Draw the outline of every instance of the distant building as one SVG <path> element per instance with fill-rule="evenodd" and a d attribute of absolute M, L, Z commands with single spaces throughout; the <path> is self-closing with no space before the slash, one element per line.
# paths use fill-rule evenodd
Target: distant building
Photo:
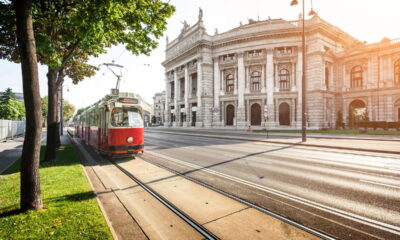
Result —
<path fill-rule="evenodd" d="M 272 128 L 301 128 L 302 78 L 302 35 L 301 20 L 288 21 L 281 19 L 271 19 L 260 21 L 249 20 L 249 24 L 244 24 L 223 33 L 207 34 L 201 17 L 191 28 L 186 24 L 177 38 L 167 44 L 165 61 L 161 64 L 165 67 L 166 100 L 164 114 L 164 126 L 229 127 L 245 128 L 249 125 Z M 335 127 L 337 117 L 339 112 L 343 115 L 343 120 L 349 125 L 349 113 L 354 114 L 354 110 L 360 110 L 372 121 L 400 121 L 400 39 L 396 40 L 385 39 L 378 43 L 365 44 L 338 28 L 325 21 L 317 15 L 305 21 L 306 44 L 307 116 L 307 127 L 317 129 Z"/>
<path fill-rule="evenodd" d="M 153 96 L 153 110 L 154 114 L 153 116 L 152 123 L 159 125 L 160 125 L 164 124 L 165 112 L 164 113 L 165 105 L 165 91 L 157 93 Z"/>

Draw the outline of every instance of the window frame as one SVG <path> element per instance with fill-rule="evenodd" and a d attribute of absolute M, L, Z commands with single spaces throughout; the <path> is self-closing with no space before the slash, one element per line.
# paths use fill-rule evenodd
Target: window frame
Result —
<path fill-rule="evenodd" d="M 256 70 L 254 71 L 252 71 L 250 75 L 250 90 L 253 91 L 260 91 L 261 89 L 261 77 L 262 75 L 260 71 Z"/>
<path fill-rule="evenodd" d="M 361 65 L 357 65 L 352 68 L 350 72 L 350 87 L 353 88 L 359 88 L 363 86 L 363 74 L 364 70 Z"/>
<path fill-rule="evenodd" d="M 224 90 L 228 93 L 233 93 L 234 91 L 234 82 L 235 78 L 234 78 L 233 74 L 230 73 L 226 75 L 225 79 L 226 85 L 226 89 Z"/>
<path fill-rule="evenodd" d="M 394 67 L 394 85 L 400 85 L 400 59 L 399 58 L 396 62 L 395 60 Z"/>
<path fill-rule="evenodd" d="M 280 68 L 278 76 L 279 78 L 279 86 L 280 90 L 290 90 L 290 71 L 285 68 L 281 69 Z M 285 78 L 285 79 L 282 78 L 286 77 Z M 286 73 L 283 73 L 284 72 Z"/>

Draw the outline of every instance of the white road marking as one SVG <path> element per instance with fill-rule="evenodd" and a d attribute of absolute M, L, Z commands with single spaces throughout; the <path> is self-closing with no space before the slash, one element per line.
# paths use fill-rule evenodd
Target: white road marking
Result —
<path fill-rule="evenodd" d="M 400 186 L 393 185 L 381 183 L 367 180 L 361 179 L 359 179 L 359 181 L 367 183 L 369 183 L 377 185 L 384 186 L 392 188 L 400 189 Z"/>
<path fill-rule="evenodd" d="M 365 224 L 371 226 L 375 227 L 379 226 L 387 231 L 397 234 L 400 232 L 400 227 L 387 223 L 382 222 L 366 217 L 353 213 L 345 211 L 319 203 L 278 190 L 245 180 L 210 169 L 207 169 L 201 166 L 175 159 L 166 155 L 158 153 L 151 151 L 147 151 L 151 154 L 174 162 L 183 165 L 219 176 L 254 188 L 277 195 L 281 197 L 287 198 L 293 201 L 325 211 Z"/>

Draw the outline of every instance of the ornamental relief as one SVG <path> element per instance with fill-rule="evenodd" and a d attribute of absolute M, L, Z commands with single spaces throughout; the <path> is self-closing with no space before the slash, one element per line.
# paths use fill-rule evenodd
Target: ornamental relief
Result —
<path fill-rule="evenodd" d="M 395 66 L 393 65 L 397 62 L 395 61 L 400 61 L 400 53 L 398 54 L 392 55 L 391 60 L 392 58 L 392 66 Z"/>
<path fill-rule="evenodd" d="M 260 65 L 254 65 L 249 67 L 249 72 L 251 73 L 255 71 L 261 72 L 262 70 L 262 66 Z"/>
<path fill-rule="evenodd" d="M 351 69 L 352 69 L 357 66 L 361 66 L 362 67 L 364 72 L 368 69 L 368 60 L 366 59 L 361 59 L 359 60 L 345 63 L 345 69 L 346 73 L 350 73 Z"/>
<path fill-rule="evenodd" d="M 244 65 L 247 67 L 253 65 L 257 65 L 266 64 L 266 59 L 247 59 L 244 61 Z"/>
<path fill-rule="evenodd" d="M 179 54 L 188 49 L 192 46 L 198 41 L 201 40 L 201 32 L 199 31 L 192 33 L 192 36 L 180 41 L 180 42 L 168 50 L 167 49 L 166 56 L 167 59 L 171 57 L 179 55 Z"/>
<path fill-rule="evenodd" d="M 291 69 L 292 63 L 286 63 L 284 64 L 278 64 L 278 72 L 283 69 L 285 69 L 289 71 L 290 73 Z"/>
<path fill-rule="evenodd" d="M 224 76 L 224 80 L 228 75 L 232 74 L 231 75 L 235 76 L 235 70 L 233 69 L 227 69 L 229 70 L 224 70 L 223 72 Z"/>

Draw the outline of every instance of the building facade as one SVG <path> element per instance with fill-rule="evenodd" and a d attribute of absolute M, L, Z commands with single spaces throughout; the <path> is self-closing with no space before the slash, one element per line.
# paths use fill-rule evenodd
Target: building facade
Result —
<path fill-rule="evenodd" d="M 263 21 L 254 21 L 250 19 L 249 23 L 220 34 L 216 31 L 213 36 L 207 34 L 202 19 L 202 12 L 200 12 L 198 22 L 191 27 L 185 22 L 180 35 L 171 42 L 167 43 L 166 58 L 163 64 L 165 68 L 165 126 L 225 127 L 245 128 L 251 125 L 270 128 L 301 128 L 302 78 L 302 61 L 301 20 L 291 21 L 280 19 L 271 19 Z M 398 121 L 400 117 L 400 42 L 387 39 L 375 44 L 365 44 L 323 20 L 317 15 L 305 22 L 306 46 L 306 55 L 307 127 L 317 129 L 334 127 L 340 111 L 345 122 L 348 117 L 349 109 L 364 109 L 370 120 Z"/>
<path fill-rule="evenodd" d="M 153 124 L 162 125 L 164 124 L 165 112 L 164 113 L 165 105 L 165 97 L 166 95 L 165 91 L 161 91 L 163 92 L 156 93 L 153 97 L 153 113 L 152 122 Z"/>

